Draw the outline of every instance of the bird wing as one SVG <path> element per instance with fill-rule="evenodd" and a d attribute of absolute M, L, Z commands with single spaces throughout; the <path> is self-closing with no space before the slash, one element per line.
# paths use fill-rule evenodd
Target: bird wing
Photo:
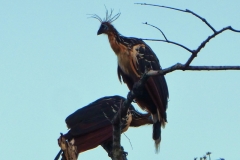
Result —
<path fill-rule="evenodd" d="M 132 38 L 131 42 L 134 42 L 131 47 L 130 53 L 131 55 L 130 65 L 134 73 L 138 73 L 138 75 L 127 75 L 122 71 L 120 67 L 118 67 L 118 77 L 121 82 L 121 78 L 127 85 L 130 90 L 132 89 L 134 82 L 136 82 L 143 73 L 144 75 L 144 73 L 146 69 L 157 70 L 161 70 L 161 65 L 160 67 L 159 61 L 157 57 L 150 47 L 141 40 L 136 38 Z M 153 108 L 152 110 L 148 104 L 153 102 L 155 106 L 156 106 L 158 111 L 158 115 L 161 116 L 166 122 L 166 114 L 165 112 L 167 108 L 168 96 L 169 96 L 168 91 L 168 89 L 166 81 L 163 75 L 159 75 L 159 76 L 150 77 L 147 81 L 145 85 L 146 90 L 148 93 L 148 95 L 137 99 L 139 100 L 137 101 L 141 108 L 145 108 L 149 111 L 152 112 Z M 129 38 L 126 41 L 128 40 Z"/>
<path fill-rule="evenodd" d="M 111 121 L 114 116 L 117 112 L 121 104 L 125 99 L 123 97 L 117 96 L 113 96 L 109 97 L 104 97 L 97 100 L 84 107 L 79 109 L 67 117 L 65 121 L 72 135 L 77 135 L 77 136 L 85 134 L 109 125 L 111 125 Z"/>
<path fill-rule="evenodd" d="M 112 96 L 110 97 L 104 97 L 97 100 L 84 107 L 79 109 L 67 117 L 65 121 L 67 125 L 70 129 L 68 133 L 64 135 L 68 139 L 74 139 L 74 144 L 77 148 L 79 153 L 96 147 L 105 141 L 112 138 L 112 125 L 111 121 L 117 112 L 125 98 L 118 96 Z M 129 125 L 126 117 L 121 120 L 121 128 L 126 130 Z"/>

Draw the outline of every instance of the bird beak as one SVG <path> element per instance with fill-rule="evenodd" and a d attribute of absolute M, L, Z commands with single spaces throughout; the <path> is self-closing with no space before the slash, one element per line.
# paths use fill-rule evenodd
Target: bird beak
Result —
<path fill-rule="evenodd" d="M 104 29 L 101 27 L 100 27 L 97 33 L 97 35 L 103 34 L 104 33 Z"/>
<path fill-rule="evenodd" d="M 99 35 L 103 33 L 100 28 L 97 33 L 97 35 Z"/>

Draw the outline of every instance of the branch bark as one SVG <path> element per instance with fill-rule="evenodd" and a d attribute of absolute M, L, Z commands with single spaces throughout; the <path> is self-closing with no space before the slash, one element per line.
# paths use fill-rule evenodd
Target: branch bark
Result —
<path fill-rule="evenodd" d="M 122 158 L 123 152 L 121 148 L 120 139 L 121 141 L 121 127 L 120 122 L 121 124 L 121 118 L 125 117 L 125 115 L 126 115 L 131 103 L 132 103 L 135 97 L 142 93 L 142 90 L 146 81 L 149 76 L 146 74 L 144 74 L 140 80 L 134 84 L 133 89 L 128 93 L 127 98 L 122 104 L 120 108 L 114 117 L 112 121 L 113 127 L 113 148 L 112 152 L 113 156 L 113 160 L 123 160 Z"/>
<path fill-rule="evenodd" d="M 184 70 L 193 71 L 211 71 L 216 70 L 214 71 L 225 70 L 240 70 L 240 66 L 187 66 L 187 68 L 184 64 L 178 63 L 174 65 L 162 70 L 156 71 L 151 70 L 147 73 L 145 73 L 149 76 L 154 76 L 163 74 L 164 75 L 171 72 L 178 70 L 179 70 L 186 71 Z"/>
<path fill-rule="evenodd" d="M 61 135 L 59 139 L 58 138 L 58 143 L 61 149 L 55 158 L 55 160 L 59 159 L 60 154 L 63 152 L 62 156 L 62 160 L 77 160 L 78 155 L 76 147 L 74 146 L 70 143 L 64 138 L 62 132 Z"/>
<path fill-rule="evenodd" d="M 121 139 L 121 123 L 120 125 L 121 118 L 121 114 L 122 116 L 121 111 L 122 113 L 121 108 L 120 108 L 114 118 L 112 122 L 113 126 L 113 142 L 112 159 L 115 160 L 122 160 L 122 153 L 123 155 L 121 148 L 121 143 L 120 145 Z"/>

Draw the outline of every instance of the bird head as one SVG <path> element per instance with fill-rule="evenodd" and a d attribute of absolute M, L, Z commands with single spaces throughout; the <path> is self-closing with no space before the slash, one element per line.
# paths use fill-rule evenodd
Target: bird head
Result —
<path fill-rule="evenodd" d="M 115 30 L 112 24 L 111 23 L 117 19 L 118 19 L 121 13 L 120 12 L 113 16 L 112 17 L 113 12 L 112 8 L 109 14 L 107 9 L 106 12 L 106 17 L 104 18 L 103 19 L 98 16 L 99 15 L 94 14 L 90 17 L 93 18 L 94 18 L 100 21 L 101 24 L 97 33 L 97 35 L 104 34 L 108 34 L 113 31 Z"/>
<path fill-rule="evenodd" d="M 106 22 L 102 22 L 97 33 L 97 35 L 103 34 L 107 34 L 111 31 L 112 25 L 110 23 Z"/>

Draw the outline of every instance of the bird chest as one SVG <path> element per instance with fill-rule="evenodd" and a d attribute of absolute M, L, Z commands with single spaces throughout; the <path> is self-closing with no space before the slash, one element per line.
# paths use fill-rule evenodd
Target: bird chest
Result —
<path fill-rule="evenodd" d="M 128 53 L 124 53 L 117 55 L 118 59 L 118 64 L 121 69 L 125 74 L 134 79 L 138 78 L 139 76 L 138 72 L 137 74 L 135 67 L 134 69 L 133 59 L 132 55 Z"/>

